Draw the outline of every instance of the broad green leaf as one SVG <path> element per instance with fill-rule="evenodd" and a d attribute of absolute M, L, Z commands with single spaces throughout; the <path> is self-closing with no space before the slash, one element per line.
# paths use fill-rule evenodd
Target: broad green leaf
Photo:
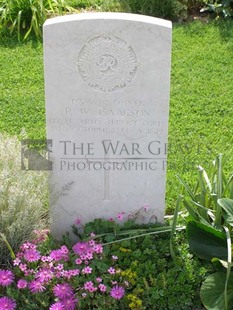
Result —
<path fill-rule="evenodd" d="M 206 309 L 211 310 L 229 310 L 233 308 L 233 275 L 231 274 L 229 278 L 228 285 L 227 296 L 228 294 L 228 308 L 225 307 L 224 297 L 224 293 L 226 277 L 226 273 L 220 272 L 218 272 L 213 274 L 206 278 L 202 285 L 200 293 L 201 299 Z"/>
<path fill-rule="evenodd" d="M 231 273 L 231 269 L 232 255 L 232 251 L 231 238 L 230 233 L 228 228 L 224 226 L 224 229 L 226 233 L 227 239 L 228 258 L 227 264 L 228 262 L 227 269 L 227 273 L 226 277 L 225 284 L 224 296 L 226 309 L 228 308 L 229 299 L 228 292 L 228 286 Z"/>
<path fill-rule="evenodd" d="M 198 222 L 194 221 L 190 221 L 187 225 L 187 233 L 190 249 L 199 257 L 205 259 L 211 260 L 212 258 L 216 258 L 227 261 L 228 254 L 227 249 L 227 242 L 226 235 L 222 232 L 214 228 L 203 223 Z"/>
<path fill-rule="evenodd" d="M 229 225 L 233 226 L 233 199 L 225 198 L 221 198 L 223 199 L 218 199 L 218 203 L 226 213 L 224 214 L 223 215 L 226 221 Z"/>

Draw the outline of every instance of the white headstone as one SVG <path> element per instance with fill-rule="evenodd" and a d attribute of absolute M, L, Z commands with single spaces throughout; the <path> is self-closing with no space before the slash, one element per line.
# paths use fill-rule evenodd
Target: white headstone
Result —
<path fill-rule="evenodd" d="M 76 218 L 80 218 L 85 223 L 96 218 L 114 218 L 119 212 L 134 213 L 145 205 L 150 206 L 150 210 L 158 221 L 163 221 L 165 205 L 166 157 L 166 147 L 168 131 L 169 95 L 171 44 L 171 22 L 151 17 L 122 13 L 86 13 L 55 18 L 47 20 L 44 26 L 44 53 L 47 123 L 47 137 L 53 141 L 52 149 L 53 167 L 50 180 L 51 192 L 52 232 L 58 237 L 70 228 Z"/>

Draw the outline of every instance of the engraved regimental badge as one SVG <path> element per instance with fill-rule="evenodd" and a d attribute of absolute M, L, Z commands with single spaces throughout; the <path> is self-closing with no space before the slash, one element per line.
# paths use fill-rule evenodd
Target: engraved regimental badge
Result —
<path fill-rule="evenodd" d="M 80 75 L 87 84 L 94 89 L 103 92 L 111 92 L 126 87 L 134 78 L 137 68 L 137 61 L 135 52 L 129 44 L 123 40 L 115 36 L 109 35 L 102 35 L 89 40 L 82 48 L 78 56 L 78 61 L 77 65 Z"/>

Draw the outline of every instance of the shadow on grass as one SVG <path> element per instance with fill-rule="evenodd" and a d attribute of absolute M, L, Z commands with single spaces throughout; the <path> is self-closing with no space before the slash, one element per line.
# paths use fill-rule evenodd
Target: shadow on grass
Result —
<path fill-rule="evenodd" d="M 180 24 L 181 23 L 174 23 L 174 28 L 183 28 L 185 34 L 189 35 L 193 35 L 197 34 L 201 36 L 201 35 L 206 33 L 206 27 L 210 26 L 216 29 L 219 33 L 223 41 L 226 42 L 233 40 L 233 19 L 229 19 L 225 20 L 223 19 L 219 19 L 217 20 L 210 17 L 209 18 L 197 19 L 197 20 L 184 23 Z M 195 22 L 195 26 L 193 25 Z"/>
<path fill-rule="evenodd" d="M 219 32 L 221 36 L 224 41 L 228 41 L 232 40 L 233 42 L 233 19 L 228 19 L 230 20 L 219 20 L 214 22 L 215 27 L 218 28 Z"/>
<path fill-rule="evenodd" d="M 10 34 L 10 32 L 8 31 L 0 31 L 0 47 L 4 47 L 13 49 L 24 45 L 27 44 L 31 45 L 32 47 L 36 49 L 40 46 L 41 46 L 42 40 L 43 39 L 38 39 L 36 36 L 30 35 L 27 39 L 23 40 L 23 36 L 24 36 L 22 33 L 20 40 L 18 38 L 17 34 Z"/>

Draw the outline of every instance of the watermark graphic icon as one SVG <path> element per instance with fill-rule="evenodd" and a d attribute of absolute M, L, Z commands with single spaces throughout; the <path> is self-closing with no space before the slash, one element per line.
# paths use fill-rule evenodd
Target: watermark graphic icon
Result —
<path fill-rule="evenodd" d="M 36 171 L 45 170 L 52 170 L 52 162 L 50 158 L 52 151 L 52 140 L 50 139 L 25 139 L 21 141 L 21 169 L 24 170 L 32 170 Z"/>

